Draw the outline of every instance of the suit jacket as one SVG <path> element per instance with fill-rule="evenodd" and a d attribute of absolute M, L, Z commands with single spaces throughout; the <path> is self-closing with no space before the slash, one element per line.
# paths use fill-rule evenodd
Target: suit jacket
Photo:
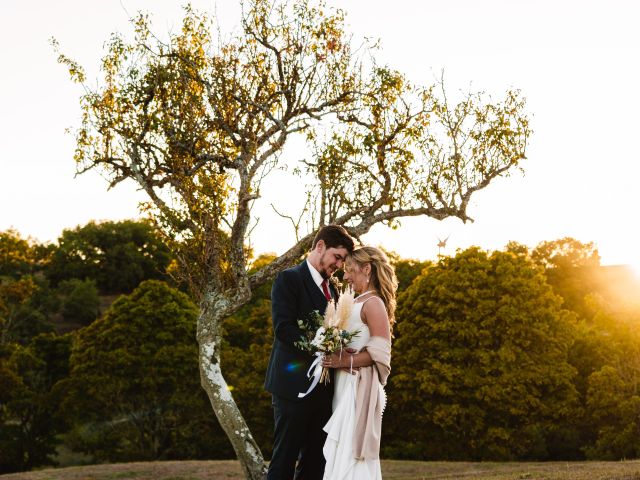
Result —
<path fill-rule="evenodd" d="M 302 332 L 298 326 L 297 320 L 306 318 L 315 310 L 323 314 L 326 309 L 327 301 L 323 293 L 314 281 L 306 261 L 303 262 L 278 274 L 274 281 L 271 294 L 274 340 L 265 379 L 265 389 L 273 394 L 292 400 L 298 400 L 298 393 L 306 392 L 311 383 L 307 376 L 307 372 L 315 356 L 300 350 L 293 344 L 302 337 Z M 326 386 L 319 383 L 306 398 L 333 397 L 333 381 Z M 332 296 L 336 297 L 336 293 L 331 286 Z"/>

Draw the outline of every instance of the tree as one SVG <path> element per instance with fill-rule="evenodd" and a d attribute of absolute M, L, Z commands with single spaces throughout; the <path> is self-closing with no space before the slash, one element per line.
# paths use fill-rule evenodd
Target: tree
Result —
<path fill-rule="evenodd" d="M 601 267 L 598 252 L 593 243 L 584 243 L 569 237 L 540 243 L 531 253 L 531 257 L 535 262 L 544 267 L 548 282 L 563 299 L 563 306 L 576 313 L 578 320 L 568 362 L 578 371 L 574 382 L 584 408 L 585 416 L 580 423 L 583 450 L 589 458 L 623 458 L 637 455 L 638 442 L 631 441 L 637 428 L 634 416 L 638 401 L 636 394 L 639 386 L 636 373 L 640 367 L 640 338 L 634 333 L 638 318 L 637 309 L 628 308 L 636 297 L 633 282 L 614 267 Z M 618 381 L 621 389 L 614 388 Z"/>
<path fill-rule="evenodd" d="M 269 282 L 254 290 L 252 300 L 224 321 L 224 340 L 221 359 L 225 369 L 225 376 L 241 411 L 245 413 L 244 417 L 262 451 L 270 455 L 272 446 L 273 430 L 272 396 L 264 390 L 264 381 L 273 340 L 270 292 L 273 285 Z M 263 254 L 252 262 L 250 270 L 257 270 L 275 259 L 275 255 Z"/>
<path fill-rule="evenodd" d="M 558 240 L 542 242 L 532 250 L 531 255 L 533 261 L 544 267 L 548 281 L 563 299 L 565 308 L 573 311 L 584 318 L 588 318 L 590 309 L 585 297 L 599 290 L 598 285 L 598 275 L 600 268 L 600 259 L 597 249 L 592 242 L 584 243 L 570 237 L 566 237 Z"/>
<path fill-rule="evenodd" d="M 23 279 L 4 281 L 0 282 L 0 345 L 5 344 L 15 339 L 16 325 L 21 312 L 24 311 L 25 306 L 37 288 L 32 278 L 28 277 Z"/>
<path fill-rule="evenodd" d="M 640 395 L 626 382 L 621 378 L 619 373 L 614 367 L 607 365 L 589 377 L 589 389 L 587 399 L 588 414 L 597 433 L 597 437 L 594 445 L 589 445 L 585 448 L 588 459 L 620 460 L 640 457 L 640 438 L 638 434 L 640 427 Z M 636 357 L 638 348 L 636 343 Z"/>
<path fill-rule="evenodd" d="M 636 458 L 640 453 L 639 428 L 640 392 L 640 336 L 637 330 L 639 316 L 627 319 L 600 298 L 594 296 L 588 299 L 593 312 L 587 321 L 579 322 L 580 329 L 572 350 L 571 361 L 579 372 L 578 387 L 582 395 L 585 408 L 583 443 L 583 449 L 588 459 L 603 459 L 608 460 L 630 458 Z"/>
<path fill-rule="evenodd" d="M 171 259 L 171 253 L 151 224 L 146 221 L 92 222 L 72 230 L 65 229 L 58 240 L 57 248 L 53 249 L 49 265 L 45 271 L 54 286 L 65 280 L 78 279 L 82 280 L 89 279 L 94 280 L 99 290 L 104 294 L 129 293 L 142 281 L 148 279 L 167 279 L 166 271 Z"/>
<path fill-rule="evenodd" d="M 62 398 L 58 388 L 59 382 L 67 376 L 69 355 L 71 340 L 69 336 L 58 336 L 51 334 L 44 334 L 36 337 L 26 346 L 15 344 L 0 346 L 0 426 L 0 472 L 21 471 L 29 470 L 37 466 L 55 464 L 53 458 L 59 441 L 57 437 L 66 427 L 60 406 Z"/>
<path fill-rule="evenodd" d="M 26 275 L 16 280 L 6 278 L 0 281 L 0 345 L 13 342 L 25 345 L 38 334 L 53 331 L 53 326 L 49 320 L 50 315 L 55 312 L 58 307 L 58 302 L 56 297 L 49 287 L 46 279 Z"/>
<path fill-rule="evenodd" d="M 10 229 L 0 233 L 0 277 L 10 277 L 17 279 L 24 275 L 33 273 L 33 269 L 35 261 L 35 255 L 34 248 L 30 241 L 22 238 L 17 231 Z"/>
<path fill-rule="evenodd" d="M 100 301 L 95 281 L 87 279 L 87 280 L 72 279 L 63 281 L 59 285 L 58 290 L 62 298 L 61 312 L 65 321 L 82 325 L 88 325 L 99 316 L 99 309 Z"/>
<path fill-rule="evenodd" d="M 0 346 L 21 337 L 19 330 L 22 323 L 19 318 L 24 316 L 27 306 L 32 294 L 38 289 L 31 275 L 34 271 L 34 256 L 33 247 L 30 241 L 22 238 L 17 231 L 10 229 L 0 233 Z"/>
<path fill-rule="evenodd" d="M 171 35 L 165 43 L 152 34 L 146 15 L 135 19 L 136 38 L 129 42 L 114 34 L 102 62 L 103 82 L 96 90 L 86 85 L 83 68 L 64 54 L 59 57 L 75 81 L 82 82 L 87 93 L 80 98 L 84 117 L 77 134 L 76 160 L 80 172 L 96 169 L 108 173 L 111 187 L 127 179 L 135 181 L 148 195 L 147 210 L 164 232 L 200 305 L 198 333 L 201 379 L 218 420 L 229 437 L 247 478 L 261 478 L 265 471 L 264 460 L 228 388 L 221 369 L 222 322 L 250 300 L 252 292 L 299 259 L 308 248 L 318 227 L 329 223 L 342 224 L 355 236 L 363 235 L 376 223 L 394 224 L 400 217 L 424 215 L 440 219 L 453 216 L 469 222 L 467 208 L 472 194 L 519 167 L 531 132 L 520 93 L 509 91 L 502 102 L 488 102 L 482 94 L 469 94 L 453 106 L 436 86 L 414 86 L 400 73 L 359 56 L 344 28 L 344 14 L 308 0 L 292 1 L 250 0 L 245 3 L 241 31 L 225 40 L 213 38 L 210 20 L 187 7 L 181 31 Z M 292 168 L 308 186 L 305 199 L 290 206 L 302 205 L 302 212 L 282 214 L 293 219 L 307 217 L 309 229 L 296 228 L 296 240 L 287 251 L 257 271 L 249 273 L 247 245 L 252 231 L 252 209 L 270 172 L 286 164 L 285 148 L 296 135 L 303 135 L 312 151 Z"/>
<path fill-rule="evenodd" d="M 546 268 L 563 268 L 598 267 L 600 264 L 600 257 L 598 251 L 593 242 L 584 243 L 570 237 L 565 237 L 558 240 L 542 242 L 536 246 L 531 255 L 533 260 Z"/>
<path fill-rule="evenodd" d="M 36 335 L 54 329 L 49 322 L 49 317 L 58 307 L 57 300 L 49 288 L 47 280 L 41 276 L 40 271 L 47 262 L 49 251 L 47 247 L 37 244 L 30 239 L 23 239 L 16 230 L 8 230 L 0 233 L 0 345 L 10 342 L 18 342 L 25 345 Z"/>
<path fill-rule="evenodd" d="M 196 458 L 215 450 L 218 455 L 231 454 L 224 441 L 218 440 L 222 433 L 211 417 L 206 415 L 206 396 L 198 387 L 197 349 L 192 340 L 195 335 L 197 309 L 188 296 L 159 281 L 149 280 L 144 282 L 130 294 L 119 297 L 102 317 L 78 332 L 72 347 L 69 378 L 64 387 L 66 393 L 65 407 L 77 426 L 70 440 L 78 448 L 100 460 L 120 461 L 137 459 Z"/>
<path fill-rule="evenodd" d="M 426 261 L 421 261 L 414 259 L 404 259 L 394 252 L 385 251 L 390 261 L 394 268 L 398 282 L 397 296 L 398 296 L 410 286 L 414 279 L 420 275 L 423 269 L 430 265 L 430 262 Z"/>
<path fill-rule="evenodd" d="M 390 379 L 391 386 L 388 417 L 394 418 L 388 433 L 396 448 L 421 459 L 497 459 L 550 458 L 559 439 L 571 433 L 566 431 L 578 406 L 576 393 L 572 383 L 575 372 L 566 359 L 572 339 L 572 326 L 569 313 L 560 309 L 560 299 L 554 295 L 543 274 L 526 256 L 508 251 L 489 254 L 474 247 L 427 267 L 398 300 L 398 337 L 394 345 L 394 374 Z"/>

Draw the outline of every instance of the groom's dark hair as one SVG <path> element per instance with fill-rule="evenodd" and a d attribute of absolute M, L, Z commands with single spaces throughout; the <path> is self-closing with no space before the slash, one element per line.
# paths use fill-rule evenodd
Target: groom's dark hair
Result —
<path fill-rule="evenodd" d="M 345 228 L 339 225 L 328 225 L 321 228 L 317 233 L 312 244 L 312 249 L 315 248 L 319 240 L 323 240 L 326 248 L 338 248 L 342 247 L 347 249 L 350 254 L 354 248 L 354 244 L 353 240 L 348 233 Z"/>

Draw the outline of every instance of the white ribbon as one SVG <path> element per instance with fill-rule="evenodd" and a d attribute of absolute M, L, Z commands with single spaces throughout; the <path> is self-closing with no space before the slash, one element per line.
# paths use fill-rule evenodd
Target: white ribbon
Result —
<path fill-rule="evenodd" d="M 311 365 L 307 373 L 307 377 L 312 378 L 312 383 L 308 389 L 305 393 L 298 393 L 298 398 L 302 398 L 309 394 L 318 384 L 322 373 L 323 368 L 321 363 L 322 361 L 323 353 L 319 352 L 316 352 L 316 358 Z"/>

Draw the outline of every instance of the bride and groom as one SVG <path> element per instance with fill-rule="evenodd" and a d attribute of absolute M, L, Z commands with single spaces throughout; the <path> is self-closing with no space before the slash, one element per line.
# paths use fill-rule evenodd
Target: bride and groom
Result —
<path fill-rule="evenodd" d="M 274 340 L 265 380 L 265 389 L 271 393 L 275 424 L 273 452 L 267 476 L 267 480 L 334 480 L 373 480 L 381 478 L 379 454 L 382 414 L 386 400 L 383 388 L 390 371 L 391 328 L 394 322 L 396 279 L 393 269 L 384 253 L 373 247 L 354 248 L 353 241 L 344 228 L 335 224 L 320 228 L 313 242 L 312 248 L 305 261 L 279 274 L 274 281 L 272 292 L 272 313 Z M 322 364 L 332 372 L 329 384 L 318 383 L 311 392 L 303 396 L 310 384 L 307 372 L 314 358 L 294 345 L 302 335 L 297 321 L 308 317 L 313 311 L 324 312 L 329 300 L 337 300 L 338 292 L 328 279 L 344 265 L 344 280 L 350 284 L 357 296 L 349 319 L 348 331 L 360 331 L 349 345 L 349 351 L 323 357 Z"/>

